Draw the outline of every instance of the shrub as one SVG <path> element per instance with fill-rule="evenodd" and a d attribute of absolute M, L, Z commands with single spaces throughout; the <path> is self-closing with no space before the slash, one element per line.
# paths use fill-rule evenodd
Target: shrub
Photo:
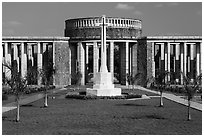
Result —
<path fill-rule="evenodd" d="M 94 99 L 127 99 L 136 98 L 140 98 L 143 96 L 141 95 L 136 95 L 132 94 L 128 95 L 116 96 L 101 96 L 87 95 L 77 94 L 76 92 L 74 93 L 68 93 L 65 98 L 70 99 L 81 99 L 85 100 Z"/>
<path fill-rule="evenodd" d="M 2 101 L 7 100 L 8 100 L 8 96 L 6 94 L 2 94 Z"/>

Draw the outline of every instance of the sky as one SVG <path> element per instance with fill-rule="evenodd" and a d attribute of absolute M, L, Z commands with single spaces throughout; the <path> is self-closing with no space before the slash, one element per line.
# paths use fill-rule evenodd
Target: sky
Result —
<path fill-rule="evenodd" d="M 124 17 L 138 19 L 142 20 L 142 36 L 179 35 L 202 35 L 202 2 L 136 2 L 121 2 L 2 2 L 2 36 L 64 36 L 65 20 L 72 18 L 82 17 L 101 16 L 103 15 L 117 17 Z"/>

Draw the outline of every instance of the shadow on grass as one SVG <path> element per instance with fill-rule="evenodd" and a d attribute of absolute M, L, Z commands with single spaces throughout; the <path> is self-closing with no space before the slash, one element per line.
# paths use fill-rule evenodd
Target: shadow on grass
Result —
<path fill-rule="evenodd" d="M 31 104 L 23 104 L 25 105 L 21 105 L 21 107 L 36 107 Z"/>
<path fill-rule="evenodd" d="M 17 121 L 14 119 L 9 118 L 6 116 L 2 116 L 2 121 L 15 122 Z"/>
<path fill-rule="evenodd" d="M 134 106 L 143 107 L 148 105 L 137 104 L 129 103 L 128 103 L 126 104 L 116 104 L 116 106 Z"/>
<path fill-rule="evenodd" d="M 152 114 L 152 115 L 136 116 L 128 117 L 126 118 L 133 119 L 155 119 L 162 120 L 167 119 L 159 115 Z"/>

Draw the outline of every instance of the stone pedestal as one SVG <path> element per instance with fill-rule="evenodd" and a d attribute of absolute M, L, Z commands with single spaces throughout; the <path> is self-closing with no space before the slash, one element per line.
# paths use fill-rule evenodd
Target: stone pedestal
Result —
<path fill-rule="evenodd" d="M 112 79 L 112 73 L 107 71 L 106 54 L 106 20 L 104 15 L 102 18 L 101 41 L 101 65 L 100 72 L 96 73 L 94 77 L 94 83 L 93 88 L 87 88 L 86 93 L 87 95 L 104 96 L 120 96 L 121 94 L 121 89 L 119 88 L 114 88 L 113 82 Z"/>
<path fill-rule="evenodd" d="M 112 80 L 112 73 L 108 72 L 98 72 L 94 78 L 94 83 L 93 88 L 87 88 L 86 93 L 87 95 L 104 96 L 120 96 L 121 94 L 121 89 L 119 88 L 114 88 L 114 84 L 111 83 L 113 83 Z"/>

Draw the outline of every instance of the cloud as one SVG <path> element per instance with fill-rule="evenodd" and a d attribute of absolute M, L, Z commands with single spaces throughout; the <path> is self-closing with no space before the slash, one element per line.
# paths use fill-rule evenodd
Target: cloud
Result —
<path fill-rule="evenodd" d="M 160 3 L 155 5 L 156 8 L 163 7 L 164 5 Z"/>
<path fill-rule="evenodd" d="M 179 5 L 179 3 L 175 2 L 168 2 L 164 3 L 158 3 L 155 5 L 153 6 L 157 8 L 158 8 L 166 6 L 169 7 L 174 7 Z"/>
<path fill-rule="evenodd" d="M 176 2 L 170 2 L 172 3 L 167 3 L 167 6 L 171 7 L 174 6 L 178 6 L 180 4 Z"/>
<path fill-rule="evenodd" d="M 21 23 L 17 21 L 10 21 L 7 23 L 11 26 L 19 26 L 23 23 Z"/>
<path fill-rule="evenodd" d="M 125 10 L 130 10 L 134 9 L 134 6 L 131 6 L 127 4 L 118 3 L 116 7 L 116 9 Z"/>
<path fill-rule="evenodd" d="M 22 25 L 22 23 L 18 21 L 6 21 L 8 22 L 4 22 L 1 24 L 5 27 L 17 27 Z"/>
<path fill-rule="evenodd" d="M 2 29 L 2 35 L 4 36 L 8 36 L 16 34 L 14 33 L 16 32 L 12 29 Z"/>
<path fill-rule="evenodd" d="M 195 13 L 198 15 L 202 15 L 202 10 L 200 10 Z"/>
<path fill-rule="evenodd" d="M 144 14 L 140 11 L 134 11 L 133 15 L 134 14 L 137 15 L 141 15 Z"/>

